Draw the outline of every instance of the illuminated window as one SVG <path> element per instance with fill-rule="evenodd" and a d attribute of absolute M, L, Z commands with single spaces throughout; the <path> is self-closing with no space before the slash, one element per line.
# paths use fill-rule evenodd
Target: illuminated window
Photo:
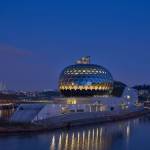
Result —
<path fill-rule="evenodd" d="M 67 100 L 67 104 L 77 104 L 77 103 L 76 99 L 72 98 L 68 99 Z"/>

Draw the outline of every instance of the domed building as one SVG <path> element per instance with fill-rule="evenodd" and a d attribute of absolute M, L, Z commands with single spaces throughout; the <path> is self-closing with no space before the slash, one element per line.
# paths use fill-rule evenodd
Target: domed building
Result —
<path fill-rule="evenodd" d="M 85 96 L 104 95 L 110 95 L 112 91 L 113 87 L 113 78 L 110 72 L 105 68 L 101 66 L 93 64 L 90 64 L 90 57 L 82 57 L 81 59 L 77 61 L 75 65 L 71 65 L 65 68 L 62 72 L 59 79 L 59 89 L 64 96 Z"/>
<path fill-rule="evenodd" d="M 51 128 L 68 127 L 83 124 L 93 123 L 97 123 L 111 121 L 118 119 L 118 120 L 124 118 L 132 117 L 138 113 L 143 112 L 144 108 L 143 104 L 138 103 L 138 95 L 136 90 L 127 86 L 121 82 L 115 81 L 112 76 L 110 72 L 105 68 L 101 66 L 90 63 L 90 57 L 83 57 L 75 63 L 77 64 L 66 67 L 61 73 L 59 79 L 59 89 L 64 96 L 61 96 L 53 98 L 50 103 L 30 104 L 21 104 L 13 114 L 10 119 L 11 122 L 24 123 L 32 123 L 46 126 L 50 129 Z"/>

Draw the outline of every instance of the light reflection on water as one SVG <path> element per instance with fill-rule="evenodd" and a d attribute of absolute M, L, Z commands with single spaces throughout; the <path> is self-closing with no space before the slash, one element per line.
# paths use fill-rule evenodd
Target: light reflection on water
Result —
<path fill-rule="evenodd" d="M 138 123 L 138 119 L 136 120 L 130 121 L 117 123 L 113 124 L 106 124 L 102 126 L 97 126 L 99 125 L 94 126 L 77 128 L 67 131 L 61 131 L 56 133 L 54 132 L 51 137 L 50 140 L 50 150 L 106 150 L 110 149 L 114 141 L 121 138 L 128 142 L 133 127 Z"/>
<path fill-rule="evenodd" d="M 44 133 L 19 134 L 11 136 L 4 136 L 0 135 L 0 150 L 135 150 L 142 150 L 140 149 L 149 150 L 150 148 L 150 144 L 149 140 L 150 138 L 150 134 L 148 134 L 150 130 L 150 117 L 144 117 L 140 119 L 138 119 L 128 120 L 120 122 L 111 123 L 103 124 L 91 125 L 69 128 L 71 129 L 62 129 L 48 132 Z M 144 144 L 144 149 L 143 147 Z"/>

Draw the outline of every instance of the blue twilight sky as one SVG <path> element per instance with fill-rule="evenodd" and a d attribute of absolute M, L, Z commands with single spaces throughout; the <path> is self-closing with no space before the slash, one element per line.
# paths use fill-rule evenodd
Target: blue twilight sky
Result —
<path fill-rule="evenodd" d="M 64 67 L 70 64 L 73 64 L 75 60 L 82 56 L 90 55 L 93 63 L 96 63 L 105 66 L 113 75 L 114 79 L 119 80 L 128 84 L 131 86 L 137 84 L 150 84 L 150 5 L 150 1 L 138 0 L 96 0 L 87 1 L 81 0 L 54 0 L 8 0 L 0 1 L 0 80 L 5 82 L 9 89 L 34 90 L 57 88 L 57 83 L 59 74 Z"/>

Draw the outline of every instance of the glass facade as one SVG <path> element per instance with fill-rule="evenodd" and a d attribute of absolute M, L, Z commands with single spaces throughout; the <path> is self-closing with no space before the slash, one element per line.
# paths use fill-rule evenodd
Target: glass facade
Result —
<path fill-rule="evenodd" d="M 101 66 L 92 64 L 74 64 L 76 65 L 72 65 L 65 68 L 62 72 L 59 79 L 59 88 L 62 94 L 66 96 L 87 96 L 102 95 L 106 95 L 111 93 L 113 88 L 113 80 L 112 76 L 108 70 Z"/>

